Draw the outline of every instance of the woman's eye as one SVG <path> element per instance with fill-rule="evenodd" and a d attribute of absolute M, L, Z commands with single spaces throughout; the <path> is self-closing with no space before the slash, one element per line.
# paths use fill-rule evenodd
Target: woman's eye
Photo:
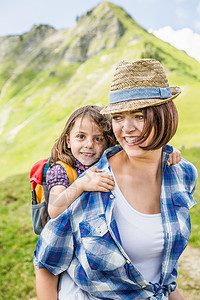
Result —
<path fill-rule="evenodd" d="M 122 118 L 121 115 L 112 115 L 112 119 L 118 121 L 116 120 L 120 120 Z"/>
<path fill-rule="evenodd" d="M 144 118 L 144 117 L 141 113 L 140 115 L 137 115 L 134 117 L 140 120 L 143 120 Z"/>

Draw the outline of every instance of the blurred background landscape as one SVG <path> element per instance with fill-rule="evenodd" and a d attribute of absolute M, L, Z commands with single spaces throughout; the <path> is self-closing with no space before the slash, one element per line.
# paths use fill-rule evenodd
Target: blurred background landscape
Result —
<path fill-rule="evenodd" d="M 138 24 L 122 7 L 102 0 L 98 5 L 92 7 L 84 14 L 76 17 L 76 23 L 70 29 L 56 29 L 52 26 L 43 24 L 35 25 L 28 31 L 22 34 L 0 36 L 0 186 L 0 196 L 1 204 L 0 219 L 1 283 L 0 299 L 27 299 L 34 298 L 36 294 L 32 261 L 32 256 L 37 238 L 32 231 L 30 207 L 31 201 L 31 189 L 29 181 L 29 172 L 32 165 L 38 160 L 48 157 L 55 140 L 60 134 L 68 117 L 77 107 L 89 104 L 106 105 L 108 101 L 109 90 L 116 64 L 121 60 L 134 60 L 142 58 L 154 58 L 160 61 L 166 70 L 170 85 L 182 87 L 182 94 L 175 102 L 179 112 L 179 127 L 176 135 L 170 143 L 182 151 L 182 156 L 191 161 L 200 171 L 200 115 L 199 111 L 200 91 L 200 63 L 183 50 L 179 50 L 170 44 L 160 39 Z M 199 299 L 200 285 L 200 268 L 199 259 L 200 237 L 199 204 L 200 188 L 198 182 L 195 198 L 198 204 L 192 210 L 192 233 L 188 255 L 190 259 L 187 266 L 187 257 L 180 264 L 178 285 L 187 299 Z M 192 258 L 194 263 L 192 268 Z"/>

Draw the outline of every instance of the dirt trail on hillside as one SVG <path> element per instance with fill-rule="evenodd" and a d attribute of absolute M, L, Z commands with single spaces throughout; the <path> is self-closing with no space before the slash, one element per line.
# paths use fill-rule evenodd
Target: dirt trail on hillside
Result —
<path fill-rule="evenodd" d="M 200 250 L 196 248 L 193 248 L 189 246 L 188 245 L 185 251 L 184 251 L 182 256 L 181 256 L 179 261 L 178 278 L 177 282 L 178 286 L 180 289 L 186 300 L 199 300 L 200 298 Z"/>

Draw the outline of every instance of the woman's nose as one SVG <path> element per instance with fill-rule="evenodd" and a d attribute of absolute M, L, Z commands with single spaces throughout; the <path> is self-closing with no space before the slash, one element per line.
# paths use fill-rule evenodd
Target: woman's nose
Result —
<path fill-rule="evenodd" d="M 122 131 L 127 132 L 129 132 L 135 129 L 135 126 L 132 118 L 126 117 L 124 120 L 123 124 Z"/>

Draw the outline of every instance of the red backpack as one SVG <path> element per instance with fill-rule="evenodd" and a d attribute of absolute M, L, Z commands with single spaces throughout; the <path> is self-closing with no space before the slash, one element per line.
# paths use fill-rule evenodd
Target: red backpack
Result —
<path fill-rule="evenodd" d="M 31 205 L 32 223 L 34 232 L 39 235 L 46 224 L 50 218 L 48 211 L 49 192 L 46 181 L 46 174 L 49 167 L 49 159 L 42 159 L 34 164 L 30 172 L 30 181 L 32 185 L 32 201 Z M 55 163 L 62 165 L 69 179 L 70 185 L 74 182 L 77 176 L 75 169 L 70 166 L 62 161 L 59 161 Z"/>

